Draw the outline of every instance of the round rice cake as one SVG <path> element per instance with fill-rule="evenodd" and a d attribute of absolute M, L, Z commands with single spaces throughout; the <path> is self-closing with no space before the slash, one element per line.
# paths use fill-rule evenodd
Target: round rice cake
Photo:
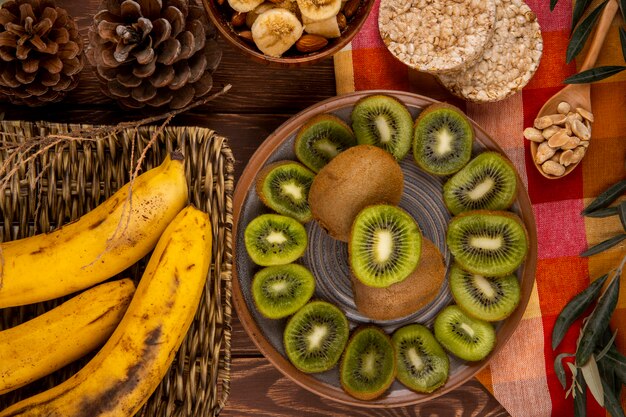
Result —
<path fill-rule="evenodd" d="M 480 58 L 494 32 L 496 16 L 495 0 L 381 0 L 379 12 L 379 30 L 383 41 L 391 53 L 403 63 L 417 70 L 436 74 L 457 71 L 472 65 Z"/>
<path fill-rule="evenodd" d="M 538 68 L 543 50 L 543 42 L 540 27 L 534 12 L 522 0 L 496 0 L 497 17 L 495 32 L 482 57 L 477 63 L 461 72 L 450 74 L 439 75 L 440 82 L 454 94 L 466 100 L 477 102 L 492 102 L 504 99 L 521 90 L 530 80 Z"/>

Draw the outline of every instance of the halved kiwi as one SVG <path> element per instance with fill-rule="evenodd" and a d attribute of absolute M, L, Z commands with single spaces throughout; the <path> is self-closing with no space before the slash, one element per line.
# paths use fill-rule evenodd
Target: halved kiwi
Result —
<path fill-rule="evenodd" d="M 357 144 L 356 139 L 352 130 L 343 120 L 331 114 L 320 114 L 309 119 L 300 129 L 296 137 L 294 147 L 295 153 L 298 159 L 305 165 L 313 171 L 317 172 L 331 160 L 340 153 L 349 148 Z"/>
<path fill-rule="evenodd" d="M 306 249 L 307 243 L 307 235 L 304 226 L 294 219 L 290 217 L 274 214 L 265 214 L 257 217 L 250 222 L 246 228 L 244 234 L 245 245 L 250 258 L 258 265 L 264 266 L 281 265 L 293 262 L 302 255 Z"/>
<path fill-rule="evenodd" d="M 422 235 L 417 223 L 408 213 L 398 207 L 383 204 L 366 207 L 356 217 L 353 224 L 349 245 L 349 257 L 351 269 L 355 277 L 364 284 L 374 287 L 386 287 L 392 284 L 406 279 L 417 266 L 420 258 Z"/>
<path fill-rule="evenodd" d="M 259 174 L 256 183 L 256 191 L 261 201 L 267 206 L 280 214 L 292 217 L 303 223 L 310 221 L 312 216 L 308 201 L 309 190 L 315 176 L 314 173 L 299 163 L 292 161 L 280 161 L 266 166 Z"/>
<path fill-rule="evenodd" d="M 397 378 L 402 384 L 415 391 L 423 393 L 430 393 L 445 384 L 449 373 L 449 358 L 428 328 L 419 324 L 411 324 L 396 330 L 392 337 L 393 344 L 396 350 L 397 372 Z"/>
<path fill-rule="evenodd" d="M 263 269 L 256 273 L 252 282 L 252 294 L 256 307 L 263 316 L 273 319 L 278 319 L 286 317 L 294 313 L 307 303 L 313 294 L 315 289 L 315 281 L 314 277 L 310 271 L 302 265 L 294 264 L 271 266 Z"/>
<path fill-rule="evenodd" d="M 419 167 L 432 174 L 444 176 L 453 174 L 461 169 L 470 160 L 474 135 L 474 130 L 471 124 L 463 112 L 454 106 L 444 103 L 437 103 L 429 106 L 421 112 L 415 123 L 413 141 L 413 152 L 415 160 Z"/>
<path fill-rule="evenodd" d="M 516 275 L 507 275 L 503 277 L 489 277 L 477 274 L 473 274 L 462 269 L 457 263 L 450 268 L 449 281 L 451 293 L 460 308 L 472 317 L 491 322 L 505 319 L 514 311 L 520 300 L 520 287 Z"/>
<path fill-rule="evenodd" d="M 472 318 L 467 315 L 456 305 L 451 305 L 442 310 L 435 319 L 434 330 L 435 336 L 442 346 L 450 352 L 461 359 L 469 361 L 479 361 L 485 358 L 494 348 L 496 341 L 496 334 L 492 324 L 482 320 Z"/>
<path fill-rule="evenodd" d="M 388 152 L 371 145 L 358 145 L 344 151 L 326 165 L 315 177 L 309 193 L 309 202 L 313 216 L 319 224 L 331 237 L 345 242 L 349 241 L 351 227 L 355 217 L 365 207 L 374 204 L 386 203 L 396 205 L 400 202 L 403 190 L 404 179 L 401 167 L 398 163 Z"/>
<path fill-rule="evenodd" d="M 452 219 L 448 226 L 447 235 L 447 243 L 451 252 L 460 266 L 470 272 L 487 276 L 502 276 L 510 274 L 520 266 L 526 257 L 529 245 L 526 230 L 520 218 L 511 212 L 478 210 L 462 213 Z"/>
<path fill-rule="evenodd" d="M 363 400 L 372 400 L 382 395 L 391 385 L 396 374 L 396 365 L 394 348 L 390 338 L 381 329 L 374 327 L 366 327 L 355 330 L 346 347 L 340 367 L 340 381 L 344 390 L 353 397 Z"/>
<path fill-rule="evenodd" d="M 406 316 L 419 310 L 434 300 L 446 278 L 446 268 L 442 254 L 434 243 L 424 237 L 422 237 L 422 250 L 419 263 L 416 269 L 404 280 L 390 285 L 384 288 L 377 288 L 366 285 L 352 276 L 351 278 L 355 304 L 359 312 L 374 320 L 391 320 Z"/>
<path fill-rule="evenodd" d="M 445 183 L 443 189 L 444 202 L 451 213 L 456 214 L 466 211 L 481 209 L 496 210 L 504 210 L 510 207 L 515 199 L 517 188 L 517 178 L 514 168 L 510 162 L 497 152 L 486 152 L 477 156 Z"/>
<path fill-rule="evenodd" d="M 303 372 L 310 373 L 322 372 L 333 368 L 339 360 L 348 340 L 349 328 L 347 319 L 343 312 L 333 305 L 324 301 L 312 301 L 304 306 L 289 319 L 284 332 L 284 343 L 286 354 L 294 366 Z"/>
<path fill-rule="evenodd" d="M 361 99 L 354 106 L 351 114 L 352 126 L 358 143 L 377 146 L 389 152 L 397 160 L 404 158 L 410 149 L 413 129 L 413 119 L 406 106 L 395 98 L 385 95 L 372 95 Z"/>

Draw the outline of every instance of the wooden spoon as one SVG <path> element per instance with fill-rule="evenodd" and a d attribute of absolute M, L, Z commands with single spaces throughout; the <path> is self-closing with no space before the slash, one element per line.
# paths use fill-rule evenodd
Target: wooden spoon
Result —
<path fill-rule="evenodd" d="M 564 101 L 570 104 L 573 110 L 579 107 L 583 108 L 591 112 L 590 83 L 585 84 L 570 84 L 548 99 L 538 113 L 537 118 L 553 114 L 557 114 L 557 107 L 559 103 Z M 618 9 L 618 4 L 616 0 L 609 0 L 602 12 L 599 22 L 586 56 L 579 71 L 584 71 L 593 68 L 597 60 L 598 56 L 614 17 Z M 531 142 L 530 146 L 533 162 L 540 173 L 545 177 L 549 179 L 555 179 L 562 178 L 572 172 L 580 162 L 567 166 L 563 176 L 555 176 L 544 173 L 540 165 L 535 162 L 535 158 L 539 144 L 535 142 Z"/>

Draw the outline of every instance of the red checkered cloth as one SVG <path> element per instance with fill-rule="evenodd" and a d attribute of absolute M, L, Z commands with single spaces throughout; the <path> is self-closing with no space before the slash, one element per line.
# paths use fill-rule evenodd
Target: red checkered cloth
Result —
<path fill-rule="evenodd" d="M 538 230 L 538 262 L 536 281 L 527 310 L 516 332 L 486 370 L 478 378 L 514 417 L 573 416 L 573 400 L 565 398 L 565 393 L 554 373 L 553 364 L 557 353 L 574 351 L 581 323 L 577 321 L 555 353 L 551 348 L 551 333 L 557 316 L 567 302 L 592 281 L 616 267 L 626 252 L 626 242 L 609 251 L 589 258 L 581 258 L 577 255 L 587 248 L 617 234 L 622 228 L 616 216 L 601 219 L 583 218 L 579 213 L 599 193 L 625 176 L 626 146 L 626 72 L 592 85 L 592 108 L 595 118 L 591 145 L 582 163 L 567 177 L 557 180 L 547 180 L 538 173 L 532 162 L 528 142 L 523 139 L 523 128 L 530 126 L 545 100 L 563 87 L 562 80 L 576 71 L 581 62 L 566 64 L 565 59 L 571 20 L 571 1 L 561 0 L 551 14 L 548 0 L 532 0 L 527 3 L 538 16 L 544 42 L 544 51 L 539 70 L 523 91 L 503 101 L 491 104 L 466 103 L 450 95 L 432 76 L 414 71 L 393 58 L 379 38 L 378 23 L 378 0 L 360 32 L 347 47 L 334 57 L 337 93 L 342 94 L 357 90 L 386 89 L 409 91 L 456 104 L 489 133 L 514 163 L 531 197 Z M 624 23 L 619 15 L 615 20 L 596 65 L 624 65 L 617 28 Z M 613 325 L 620 328 L 617 339 L 621 352 L 626 351 L 626 280 L 622 277 L 621 293 Z M 588 416 L 605 416 L 605 411 L 588 395 Z"/>

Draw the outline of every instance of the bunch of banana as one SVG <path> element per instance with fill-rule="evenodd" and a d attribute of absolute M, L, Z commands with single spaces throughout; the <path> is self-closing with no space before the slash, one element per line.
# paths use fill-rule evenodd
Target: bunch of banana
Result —
<path fill-rule="evenodd" d="M 49 390 L 14 405 L 0 413 L 0 417 L 31 416 L 95 417 L 102 416 L 132 416 L 139 410 L 156 388 L 167 371 L 190 326 L 203 291 L 206 277 L 211 263 L 211 227 L 208 215 L 189 205 L 177 215 L 160 238 L 125 315 L 109 340 L 90 362 L 75 375 L 63 383 Z"/>
<path fill-rule="evenodd" d="M 0 308 L 28 304 L 57 298 L 84 289 L 101 282 L 125 270 L 150 252 L 167 226 L 187 202 L 188 194 L 182 154 L 175 152 L 159 166 L 137 177 L 132 184 L 132 193 L 129 199 L 130 184 L 126 184 L 106 201 L 76 221 L 49 233 L 0 244 Z"/>
<path fill-rule="evenodd" d="M 51 373 L 76 360 L 103 344 L 111 335 L 122 318 L 134 294 L 135 286 L 129 278 L 102 284 L 84 292 L 53 309 L 25 323 L 0 332 L 0 395 L 23 386 L 33 381 Z"/>

